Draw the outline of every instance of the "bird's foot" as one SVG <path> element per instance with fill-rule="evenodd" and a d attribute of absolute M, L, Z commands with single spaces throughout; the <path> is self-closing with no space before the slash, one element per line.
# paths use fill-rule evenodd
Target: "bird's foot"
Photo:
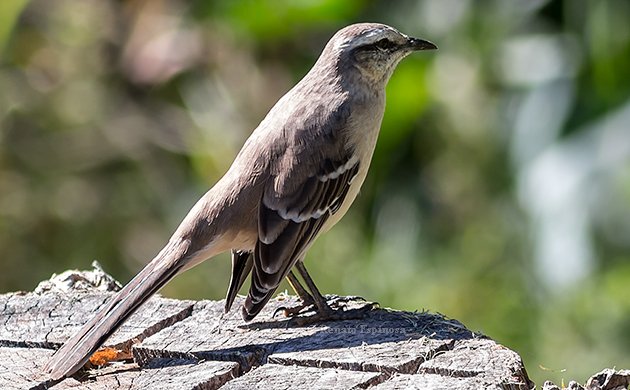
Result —
<path fill-rule="evenodd" d="M 293 318 L 300 315 L 300 314 L 304 314 L 316 310 L 313 303 L 307 303 L 302 300 L 299 305 L 291 307 L 286 307 L 284 306 L 277 308 L 274 312 L 272 317 L 274 318 L 280 313 L 284 314 L 285 317 L 289 318 Z"/>
<path fill-rule="evenodd" d="M 378 303 L 372 302 L 367 302 L 364 298 L 353 296 L 348 297 L 333 295 L 327 295 L 324 300 L 318 305 L 314 302 L 302 301 L 302 304 L 292 307 L 282 307 L 276 310 L 274 317 L 278 312 L 282 312 L 285 316 L 290 318 L 290 323 L 299 326 L 304 326 L 327 321 L 338 321 L 360 319 L 364 318 L 368 313 L 379 307 Z"/>
<path fill-rule="evenodd" d="M 327 304 L 332 308 L 338 308 L 344 305 L 352 304 L 356 304 L 363 305 L 371 302 L 367 302 L 365 298 L 358 296 L 346 296 L 332 295 L 330 294 L 325 296 Z M 370 304 L 372 304 L 378 307 L 378 303 L 375 302 Z"/>

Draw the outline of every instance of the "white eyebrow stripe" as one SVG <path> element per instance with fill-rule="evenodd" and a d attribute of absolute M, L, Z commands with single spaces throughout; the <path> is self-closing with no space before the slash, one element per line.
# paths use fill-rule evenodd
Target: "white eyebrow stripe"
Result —
<path fill-rule="evenodd" d="M 390 38 L 386 35 L 389 33 L 390 34 L 406 36 L 393 28 L 389 26 L 383 26 L 381 27 L 375 28 L 367 32 L 360 36 L 347 40 L 340 44 L 340 48 L 353 47 L 357 47 L 376 42 L 379 37 L 386 38 Z"/>

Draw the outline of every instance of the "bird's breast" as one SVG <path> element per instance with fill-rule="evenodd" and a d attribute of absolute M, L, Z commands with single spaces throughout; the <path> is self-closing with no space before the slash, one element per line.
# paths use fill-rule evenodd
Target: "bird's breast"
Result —
<path fill-rule="evenodd" d="M 333 227 L 346 213 L 358 195 L 361 187 L 367 175 L 376 144 L 381 125 L 384 109 L 384 104 L 377 102 L 366 109 L 358 109 L 353 112 L 348 123 L 349 128 L 348 137 L 348 149 L 353 150 L 354 154 L 358 161 L 359 169 L 356 175 L 351 181 L 349 190 L 342 204 L 335 214 L 331 215 L 323 227 L 324 232 Z"/>

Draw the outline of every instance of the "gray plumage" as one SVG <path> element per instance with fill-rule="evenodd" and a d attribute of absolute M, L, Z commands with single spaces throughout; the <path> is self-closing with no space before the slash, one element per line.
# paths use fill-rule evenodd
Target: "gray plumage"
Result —
<path fill-rule="evenodd" d="M 146 300 L 177 274 L 219 253 L 231 250 L 233 269 L 226 302 L 226 311 L 230 309 L 237 292 L 251 272 L 251 285 L 243 309 L 243 316 L 248 322 L 259 313 L 297 261 L 301 261 L 316 237 L 331 228 L 345 213 L 357 195 L 368 169 L 384 112 L 386 84 L 398 62 L 412 51 L 437 48 L 429 42 L 409 37 L 386 25 L 365 23 L 348 26 L 333 36 L 308 74 L 292 89 L 280 99 L 248 139 L 227 173 L 195 205 L 180 225 L 164 249 L 74 336 L 61 347 L 47 364 L 46 369 L 55 380 L 76 372 L 96 349 Z"/>

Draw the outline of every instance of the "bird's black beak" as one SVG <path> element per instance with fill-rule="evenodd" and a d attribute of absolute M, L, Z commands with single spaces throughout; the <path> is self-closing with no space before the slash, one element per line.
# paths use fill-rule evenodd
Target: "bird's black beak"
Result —
<path fill-rule="evenodd" d="M 417 38 L 409 37 L 407 42 L 409 48 L 415 51 L 424 50 L 437 50 L 438 48 L 436 45 L 429 41 Z"/>

